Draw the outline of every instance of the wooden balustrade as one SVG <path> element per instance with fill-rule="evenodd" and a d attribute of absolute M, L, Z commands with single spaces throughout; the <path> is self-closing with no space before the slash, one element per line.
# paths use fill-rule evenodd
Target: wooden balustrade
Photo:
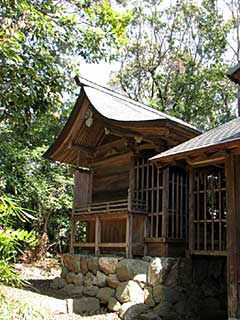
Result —
<path fill-rule="evenodd" d="M 95 203 L 79 206 L 74 209 L 74 215 L 90 214 L 105 213 L 111 213 L 125 211 L 140 213 L 148 212 L 147 211 L 147 206 L 146 202 L 129 197 L 128 199 L 124 199 L 105 202 L 101 202 Z"/>

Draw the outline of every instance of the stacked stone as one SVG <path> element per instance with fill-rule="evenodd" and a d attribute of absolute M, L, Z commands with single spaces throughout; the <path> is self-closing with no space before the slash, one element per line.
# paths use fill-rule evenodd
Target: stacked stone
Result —
<path fill-rule="evenodd" d="M 197 313 L 193 309 L 193 300 L 189 308 L 189 303 L 191 296 L 186 291 L 179 273 L 184 271 L 187 280 L 185 262 L 183 266 L 180 258 L 154 258 L 146 257 L 142 259 L 126 259 L 115 257 L 96 257 L 66 254 L 63 257 L 63 266 L 61 278 L 54 279 L 52 283 L 52 287 L 67 293 L 73 298 L 69 309 L 76 313 L 93 312 L 99 311 L 101 305 L 105 305 L 110 311 L 118 312 L 120 318 L 127 320 L 134 319 L 144 320 L 145 319 L 156 320 L 198 319 Z"/>

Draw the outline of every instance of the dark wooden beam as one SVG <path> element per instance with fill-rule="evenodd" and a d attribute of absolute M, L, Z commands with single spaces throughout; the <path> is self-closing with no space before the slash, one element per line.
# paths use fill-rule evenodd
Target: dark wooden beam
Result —
<path fill-rule="evenodd" d="M 72 148 L 79 151 L 87 153 L 92 153 L 96 152 L 96 148 L 90 146 L 82 145 L 71 142 L 68 147 L 68 148 Z"/>
<path fill-rule="evenodd" d="M 233 156 L 232 154 L 228 154 L 226 158 L 225 167 L 226 176 L 227 182 L 227 273 L 228 295 L 228 319 L 236 320 L 240 318 L 240 181 L 239 177 L 240 169 L 240 156 Z"/>

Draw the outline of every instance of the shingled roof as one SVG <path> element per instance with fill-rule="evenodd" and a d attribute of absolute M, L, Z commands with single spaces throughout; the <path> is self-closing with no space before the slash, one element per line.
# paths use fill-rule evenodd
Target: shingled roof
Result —
<path fill-rule="evenodd" d="M 191 139 L 168 150 L 153 157 L 151 160 L 167 161 L 171 159 L 179 158 L 183 158 L 198 151 L 201 151 L 213 149 L 215 147 L 222 148 L 220 147 L 226 148 L 230 147 L 237 142 L 240 144 L 240 118 L 237 118 L 224 124 L 206 132 L 196 137 Z"/>
<path fill-rule="evenodd" d="M 83 88 L 87 96 L 91 103 L 98 112 L 105 118 L 117 121 L 126 122 L 132 122 L 160 120 L 168 120 L 174 122 L 179 125 L 192 129 L 196 132 L 200 132 L 197 128 L 177 118 L 147 106 L 144 104 L 135 101 L 123 95 L 101 86 L 94 83 L 81 77 L 79 83 Z"/>
<path fill-rule="evenodd" d="M 193 137 L 201 133 L 196 128 L 181 120 L 154 109 L 120 94 L 96 84 L 83 78 L 75 79 L 81 88 L 80 93 L 70 116 L 66 124 L 53 144 L 47 151 L 44 156 L 53 160 L 71 164 L 80 164 L 84 166 L 88 165 L 88 158 L 93 159 L 97 150 L 104 141 L 104 137 L 110 134 L 119 137 L 138 139 L 139 143 L 144 141 L 152 144 L 158 148 L 176 145 Z"/>

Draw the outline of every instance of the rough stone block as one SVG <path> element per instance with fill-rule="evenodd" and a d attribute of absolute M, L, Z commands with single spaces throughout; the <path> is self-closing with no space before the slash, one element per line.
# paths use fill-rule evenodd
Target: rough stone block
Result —
<path fill-rule="evenodd" d="M 178 319 L 178 315 L 177 314 L 174 310 L 172 304 L 164 300 L 163 299 L 153 310 L 153 312 L 161 317 L 165 320 L 174 320 Z"/>
<path fill-rule="evenodd" d="M 119 312 L 120 317 L 124 320 L 134 320 L 139 319 L 139 318 L 142 313 L 145 313 L 150 310 L 149 309 L 150 307 L 144 304 L 134 304 L 131 302 L 129 302 L 122 305 L 121 308 Z"/>
<path fill-rule="evenodd" d="M 84 279 L 83 284 L 84 282 L 84 286 L 89 286 L 96 285 L 97 283 L 97 279 L 95 275 L 90 272 L 89 272 L 85 275 Z"/>
<path fill-rule="evenodd" d="M 65 288 L 63 287 L 67 284 L 66 283 L 65 279 L 64 279 L 60 277 L 56 277 L 56 278 L 52 280 L 50 284 L 50 288 L 54 289 L 58 289 Z"/>
<path fill-rule="evenodd" d="M 111 311 L 118 312 L 120 310 L 121 306 L 120 302 L 115 298 L 114 297 L 110 297 L 108 303 L 108 309 Z"/>
<path fill-rule="evenodd" d="M 96 297 L 97 294 L 99 290 L 100 289 L 96 286 L 91 286 L 87 287 L 84 287 L 83 292 L 83 294 L 87 296 Z"/>
<path fill-rule="evenodd" d="M 97 257 L 92 256 L 90 257 L 89 255 L 88 260 L 88 270 L 95 274 L 96 276 L 98 269 L 99 271 L 99 262 L 98 264 L 99 258 Z"/>
<path fill-rule="evenodd" d="M 69 285 L 70 284 L 74 282 L 75 274 L 74 272 L 69 272 L 66 276 L 66 281 Z"/>
<path fill-rule="evenodd" d="M 168 287 L 160 284 L 154 287 L 153 288 L 153 296 L 156 303 L 160 303 L 162 301 L 168 301 L 168 303 L 173 304 L 177 303 L 177 302 L 182 300 L 184 297 L 183 293 L 182 293 L 180 288 L 174 287 L 175 288 Z"/>
<path fill-rule="evenodd" d="M 131 302 L 140 303 L 144 303 L 144 292 L 140 287 L 135 281 L 129 280 L 131 281 L 120 283 L 116 290 L 116 298 L 122 303 Z"/>
<path fill-rule="evenodd" d="M 125 281 L 132 280 L 136 278 L 139 281 L 146 281 L 146 276 L 149 264 L 148 262 L 142 260 L 130 259 L 124 259 L 120 261 L 119 261 L 116 267 L 116 272 L 117 276 L 120 281 Z"/>
<path fill-rule="evenodd" d="M 86 312 L 96 312 L 100 310 L 100 304 L 98 299 L 97 298 L 89 297 L 82 297 L 84 298 L 76 299 L 72 299 L 73 307 L 72 309 L 74 313 L 79 314 Z"/>
<path fill-rule="evenodd" d="M 62 257 L 63 263 L 66 268 L 71 272 L 77 273 L 81 271 L 80 264 L 80 256 L 76 254 L 63 254 Z"/>
<path fill-rule="evenodd" d="M 157 258 L 153 259 L 151 263 L 149 264 L 148 273 L 148 284 L 152 286 L 162 283 L 166 280 L 170 270 L 175 263 L 177 263 L 178 260 L 175 258 L 170 258 L 160 257 L 162 258 Z"/>
<path fill-rule="evenodd" d="M 68 296 L 72 296 L 72 292 L 73 292 L 75 286 L 73 285 L 75 284 L 67 284 L 63 289 L 63 290 Z"/>
<path fill-rule="evenodd" d="M 110 297 L 113 297 L 115 293 L 115 290 L 111 288 L 107 287 L 103 288 L 100 288 L 97 294 L 97 298 L 99 299 L 101 303 L 106 304 L 108 304 Z"/>
<path fill-rule="evenodd" d="M 150 306 L 150 307 L 154 307 L 155 306 L 155 302 L 153 296 L 153 288 L 151 287 L 147 287 L 145 288 L 144 289 L 144 303 Z"/>
<path fill-rule="evenodd" d="M 86 274 L 88 271 L 88 257 L 86 256 L 81 256 L 80 259 L 81 272 L 84 274 Z"/>
<path fill-rule="evenodd" d="M 99 271 L 97 271 L 97 275 L 96 276 L 97 280 L 97 284 L 99 287 L 103 287 L 106 286 L 107 278 L 107 276 L 103 273 Z"/>
<path fill-rule="evenodd" d="M 111 274 L 115 273 L 117 264 L 118 262 L 118 258 L 110 257 L 101 257 L 99 260 L 99 269 L 106 274 Z"/>
<path fill-rule="evenodd" d="M 65 279 L 67 274 L 69 271 L 63 264 L 61 267 L 61 278 L 64 278 Z"/>
<path fill-rule="evenodd" d="M 71 296 L 73 296 L 76 297 L 74 296 L 82 297 L 83 293 L 83 286 L 74 286 L 71 290 Z"/>
<path fill-rule="evenodd" d="M 153 312 L 147 312 L 149 313 L 144 313 L 140 315 L 138 320 L 162 320 L 162 318 L 158 315 Z"/>
<path fill-rule="evenodd" d="M 117 288 L 117 287 L 120 283 L 116 275 L 114 274 L 109 274 L 107 279 L 107 283 L 109 287 L 114 288 L 114 289 Z"/>
<path fill-rule="evenodd" d="M 78 286 L 82 286 L 83 284 L 84 277 L 82 273 L 77 273 L 79 274 L 74 275 L 73 280 L 72 280 L 75 285 Z"/>

